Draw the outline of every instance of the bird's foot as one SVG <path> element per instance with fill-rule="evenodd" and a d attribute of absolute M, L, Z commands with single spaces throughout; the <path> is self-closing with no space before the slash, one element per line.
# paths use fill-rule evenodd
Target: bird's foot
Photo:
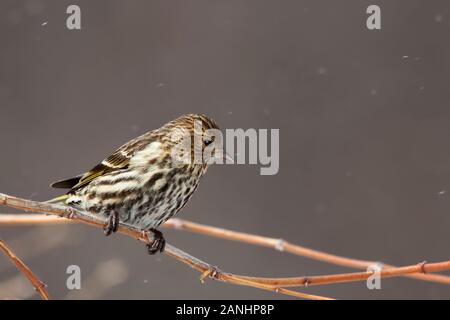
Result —
<path fill-rule="evenodd" d="M 67 207 L 66 212 L 63 213 L 62 217 L 69 219 L 74 219 L 76 216 L 76 211 L 75 209 L 71 207 Z"/>
<path fill-rule="evenodd" d="M 104 227 L 103 229 L 106 236 L 108 236 L 112 234 L 113 233 L 117 232 L 119 225 L 119 216 L 118 212 L 114 210 L 110 213 L 108 222 L 107 223 Z"/>
<path fill-rule="evenodd" d="M 166 242 L 163 236 L 162 232 L 159 231 L 153 228 L 149 230 L 151 232 L 146 232 L 147 236 L 148 240 L 149 238 L 150 243 L 146 245 L 147 250 L 150 255 L 154 255 L 158 252 L 163 252 L 165 247 Z"/>

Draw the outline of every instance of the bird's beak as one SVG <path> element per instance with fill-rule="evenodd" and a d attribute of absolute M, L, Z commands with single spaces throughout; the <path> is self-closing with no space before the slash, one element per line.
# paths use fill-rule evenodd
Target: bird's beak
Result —
<path fill-rule="evenodd" d="M 234 164 L 234 159 L 227 153 L 223 151 L 216 151 L 215 156 L 216 159 L 221 161 L 224 164 Z"/>
<path fill-rule="evenodd" d="M 223 153 L 223 163 L 226 164 L 233 164 L 234 162 L 234 160 L 228 153 L 224 152 Z"/>

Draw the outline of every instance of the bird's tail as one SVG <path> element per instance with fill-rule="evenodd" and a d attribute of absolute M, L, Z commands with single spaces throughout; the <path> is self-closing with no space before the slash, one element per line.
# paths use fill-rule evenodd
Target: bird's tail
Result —
<path fill-rule="evenodd" d="M 64 195 L 62 195 L 47 201 L 45 202 L 50 203 L 55 203 L 53 204 L 64 202 L 71 196 L 67 194 Z"/>

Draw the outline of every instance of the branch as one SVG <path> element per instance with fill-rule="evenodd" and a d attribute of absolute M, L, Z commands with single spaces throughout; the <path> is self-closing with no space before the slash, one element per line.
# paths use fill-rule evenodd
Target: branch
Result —
<path fill-rule="evenodd" d="M 290 243 L 284 240 L 229 230 L 225 229 L 196 223 L 176 218 L 172 218 L 165 223 L 163 227 L 182 230 L 228 240 L 241 242 L 271 248 L 280 251 L 285 252 L 336 265 L 358 269 L 366 269 L 376 264 L 381 265 L 384 270 L 388 270 L 396 267 L 391 265 L 379 263 L 372 261 L 359 260 L 339 256 L 311 249 Z M 69 223 L 74 221 L 53 216 L 30 214 L 26 215 L 8 214 L 0 214 L 0 224 L 12 225 L 33 224 L 56 224 Z M 445 275 L 417 273 L 407 273 L 403 276 L 420 280 L 440 283 L 445 284 L 450 284 L 450 277 Z"/>
<path fill-rule="evenodd" d="M 263 278 L 243 277 L 251 281 L 261 281 L 265 284 L 273 286 L 288 287 L 320 285 L 366 280 L 375 273 L 367 271 L 367 272 L 344 273 L 340 274 L 325 275 L 304 277 L 276 278 Z M 405 276 L 420 273 L 422 274 L 447 270 L 450 270 L 450 261 L 442 261 L 444 262 L 429 263 L 423 262 L 413 265 L 398 267 L 394 267 L 382 270 L 377 274 L 382 278 L 387 278 L 401 276 Z"/>
<path fill-rule="evenodd" d="M 9 259 L 15 264 L 17 268 L 29 281 L 40 295 L 42 300 L 48 300 L 51 298 L 45 288 L 47 286 L 37 278 L 33 273 L 14 253 L 6 244 L 3 240 L 0 239 L 0 248 Z"/>
<path fill-rule="evenodd" d="M 233 241 L 242 242 L 274 249 L 278 251 L 285 252 L 319 261 L 350 268 L 367 270 L 370 266 L 381 265 L 383 269 L 395 268 L 395 266 L 373 261 L 360 260 L 348 258 L 315 250 L 291 243 L 281 239 L 266 237 L 253 234 L 234 231 L 216 227 L 196 223 L 176 218 L 172 218 L 166 222 L 163 226 L 169 228 L 188 231 L 195 233 Z M 414 278 L 420 280 L 446 284 L 450 284 L 450 276 L 435 274 L 419 274 L 405 274 L 406 277 Z"/>
<path fill-rule="evenodd" d="M 309 295 L 286 289 L 282 287 L 304 286 L 365 280 L 375 273 L 371 272 L 362 272 L 315 276 L 303 277 L 277 278 L 251 277 L 223 272 L 213 266 L 194 257 L 168 244 L 166 248 L 166 254 L 188 265 L 202 273 L 201 280 L 207 277 L 230 283 L 249 286 L 293 296 L 311 299 L 328 299 L 324 297 Z M 96 216 L 83 212 L 70 207 L 27 200 L 0 194 L 0 204 L 19 209 L 53 214 L 74 219 L 80 222 L 102 228 L 106 222 Z M 450 269 L 450 261 L 434 263 L 421 263 L 414 265 L 397 268 L 393 267 L 386 268 L 378 273 L 380 277 L 391 277 L 413 275 L 431 276 L 425 273 L 441 271 Z M 204 232 L 196 232 L 223 237 L 230 239 L 263 245 L 269 239 L 280 241 L 280 240 L 241 233 L 206 226 L 202 226 Z M 142 242 L 148 243 L 148 238 L 144 237 L 142 232 L 126 224 L 121 223 L 118 231 Z M 315 257 L 322 258 L 324 254 L 329 259 L 335 256 L 311 250 Z M 22 222 L 40 219 L 26 216 L 21 220 L 19 215 L 17 219 Z M 14 223 L 14 217 L 8 214 L 9 223 Z M 175 220 L 175 227 L 179 226 L 179 220 Z M 291 245 L 293 249 L 299 246 Z M 199 224 L 191 224 L 194 226 Z"/>
<path fill-rule="evenodd" d="M 59 216 L 55 216 L 44 214 L 18 214 L 0 213 L 0 225 L 55 225 L 75 223 L 77 222 L 72 220 L 63 218 Z"/>
<path fill-rule="evenodd" d="M 257 278 L 241 276 L 230 273 L 223 272 L 211 265 L 198 259 L 179 249 L 167 243 L 164 253 L 188 265 L 202 274 L 201 278 L 202 282 L 207 277 L 229 283 L 258 288 L 264 290 L 271 291 L 300 298 L 319 300 L 329 300 L 330 298 L 298 292 L 275 286 L 269 285 L 259 280 L 252 280 Z M 25 211 L 30 211 L 44 213 L 72 219 L 82 223 L 101 228 L 105 225 L 106 221 L 94 215 L 66 206 L 23 199 L 0 193 L 0 205 L 2 205 Z M 119 223 L 118 232 L 131 237 L 141 242 L 148 244 L 150 239 L 144 235 L 142 231 L 137 229 L 130 225 Z"/>

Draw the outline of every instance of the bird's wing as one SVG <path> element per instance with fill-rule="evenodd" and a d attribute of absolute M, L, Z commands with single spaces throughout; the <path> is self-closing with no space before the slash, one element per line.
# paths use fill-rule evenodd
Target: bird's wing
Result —
<path fill-rule="evenodd" d="M 95 179 L 108 173 L 118 170 L 127 168 L 132 154 L 126 153 L 122 151 L 118 150 L 88 172 L 83 175 L 82 176 L 77 184 L 72 187 L 72 190 L 78 189 L 85 186 Z"/>
<path fill-rule="evenodd" d="M 78 189 L 85 186 L 95 179 L 108 173 L 118 170 L 124 169 L 128 167 L 129 161 L 132 156 L 132 153 L 127 153 L 119 149 L 100 163 L 93 168 L 87 172 L 83 174 L 76 177 L 56 182 L 51 185 L 51 187 L 56 188 L 60 188 L 71 189 L 71 191 Z"/>
<path fill-rule="evenodd" d="M 85 173 L 76 177 L 56 182 L 51 185 L 51 187 L 58 188 L 63 188 L 70 189 L 69 193 L 85 186 L 95 179 L 108 173 L 127 168 L 130 162 L 130 160 L 137 151 L 141 149 L 151 141 L 144 135 L 132 140 L 122 146 L 92 169 Z"/>

